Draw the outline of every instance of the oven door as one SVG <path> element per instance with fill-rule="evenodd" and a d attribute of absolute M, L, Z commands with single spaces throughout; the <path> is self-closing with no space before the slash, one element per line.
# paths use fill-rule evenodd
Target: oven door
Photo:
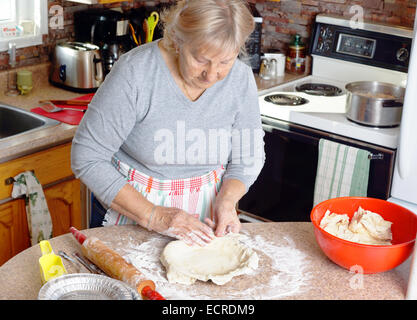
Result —
<path fill-rule="evenodd" d="M 373 156 L 371 162 L 367 196 L 376 198 L 387 199 L 390 191 L 392 173 L 394 162 L 395 151 L 361 142 L 322 131 L 293 124 L 284 121 L 263 117 L 262 121 L 265 134 L 265 148 L 266 158 L 264 166 L 258 178 L 238 204 L 238 211 L 243 214 L 241 220 L 244 221 L 245 214 L 253 218 L 265 221 L 310 221 L 310 213 L 313 205 L 315 181 L 318 161 L 319 140 L 323 138 L 370 151 Z"/>

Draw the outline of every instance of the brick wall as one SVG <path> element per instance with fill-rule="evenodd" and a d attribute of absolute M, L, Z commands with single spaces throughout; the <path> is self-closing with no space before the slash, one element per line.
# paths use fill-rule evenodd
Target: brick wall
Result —
<path fill-rule="evenodd" d="M 279 1 L 267 0 L 249 0 L 255 4 L 263 19 L 263 32 L 262 44 L 264 52 L 271 49 L 285 51 L 294 34 L 298 33 L 308 43 L 314 19 L 317 13 L 329 13 L 348 17 L 352 17 L 357 11 L 353 11 L 359 6 L 362 8 L 364 19 L 379 22 L 404 26 L 413 28 L 417 0 L 365 0 L 363 1 L 353 0 L 283 0 Z"/>
<path fill-rule="evenodd" d="M 353 13 L 348 12 L 354 6 L 360 6 L 363 10 L 365 19 L 410 27 L 413 26 L 417 0 L 367 0 L 361 1 L 353 0 L 257 0 L 248 0 L 255 4 L 263 19 L 262 43 L 263 51 L 276 50 L 285 51 L 294 34 L 299 33 L 307 44 L 315 14 L 321 13 L 329 13 L 351 17 Z M 49 28 L 49 34 L 44 36 L 44 41 L 42 45 L 18 49 L 17 54 L 18 66 L 26 66 L 50 60 L 50 55 L 57 41 L 69 41 L 73 39 L 73 12 L 80 10 L 84 10 L 90 7 L 120 7 L 125 10 L 145 5 L 152 6 L 162 3 L 176 2 L 173 0 L 158 0 L 154 1 L 138 0 L 128 1 L 106 5 L 94 5 L 90 6 L 62 0 L 48 0 L 50 9 L 54 5 L 61 5 L 64 10 L 64 29 L 55 29 Z M 0 52 L 0 70 L 7 68 L 8 56 L 6 52 Z"/>
<path fill-rule="evenodd" d="M 17 65 L 18 67 L 40 63 L 50 60 L 50 55 L 54 48 L 57 42 L 70 41 L 74 39 L 74 31 L 73 18 L 74 12 L 91 8 L 120 8 L 125 11 L 134 8 L 145 5 L 150 6 L 154 6 L 161 3 L 168 3 L 173 1 L 171 0 L 161 0 L 153 1 L 141 0 L 125 1 L 111 4 L 99 5 L 87 5 L 69 1 L 61 0 L 48 0 L 48 9 L 55 5 L 63 6 L 64 24 L 64 29 L 48 28 L 49 33 L 43 37 L 43 44 L 41 45 L 23 48 L 17 50 L 16 55 Z M 0 52 L 0 70 L 8 69 L 8 56 L 7 52 Z M 49 12 L 49 19 L 56 13 L 54 12 Z"/>

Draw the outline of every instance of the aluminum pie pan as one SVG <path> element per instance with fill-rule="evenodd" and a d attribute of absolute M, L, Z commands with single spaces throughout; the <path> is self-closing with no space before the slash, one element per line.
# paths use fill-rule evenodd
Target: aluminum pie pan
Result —
<path fill-rule="evenodd" d="M 44 285 L 41 288 L 38 294 L 38 300 L 140 300 L 139 294 L 132 288 L 120 281 L 103 275 L 95 274 L 77 273 L 75 274 L 66 274 L 50 280 Z"/>

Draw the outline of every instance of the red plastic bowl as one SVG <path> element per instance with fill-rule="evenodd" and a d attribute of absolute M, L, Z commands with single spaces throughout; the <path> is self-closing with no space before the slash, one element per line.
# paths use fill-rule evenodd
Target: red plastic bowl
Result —
<path fill-rule="evenodd" d="M 396 267 L 406 260 L 412 252 L 416 236 L 417 228 L 417 216 L 411 211 L 401 206 L 384 200 L 364 197 L 341 197 L 324 201 L 315 206 L 312 210 L 310 218 L 314 226 L 315 236 L 318 244 L 328 258 L 340 266 L 349 270 L 353 267 L 355 271 L 359 271 L 367 274 L 387 271 Z M 346 214 L 351 218 L 360 206 L 364 209 L 380 214 L 386 220 L 392 222 L 391 228 L 392 234 L 392 245 L 382 246 L 361 244 L 345 240 L 332 235 L 320 228 L 320 222 L 328 209 L 331 213 Z"/>

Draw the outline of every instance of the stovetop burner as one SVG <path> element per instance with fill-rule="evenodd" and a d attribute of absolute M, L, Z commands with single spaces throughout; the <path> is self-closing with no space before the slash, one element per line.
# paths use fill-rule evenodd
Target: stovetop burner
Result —
<path fill-rule="evenodd" d="M 309 102 L 307 99 L 295 95 L 285 94 L 273 94 L 265 97 L 264 100 L 271 103 L 282 106 L 294 106 L 303 105 Z"/>
<path fill-rule="evenodd" d="M 303 92 L 307 94 L 319 96 L 338 96 L 342 94 L 342 90 L 339 88 L 335 86 L 327 84 L 315 83 L 306 83 L 295 87 L 298 92 Z"/>

